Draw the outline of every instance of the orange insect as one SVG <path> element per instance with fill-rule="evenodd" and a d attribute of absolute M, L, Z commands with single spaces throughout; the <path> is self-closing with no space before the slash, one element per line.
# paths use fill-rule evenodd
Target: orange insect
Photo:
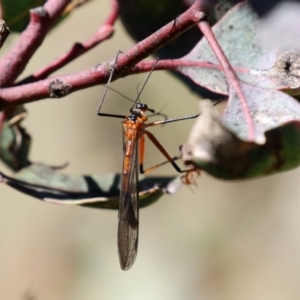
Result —
<path fill-rule="evenodd" d="M 133 264 L 137 255 L 138 243 L 139 219 L 139 213 L 138 200 L 139 196 L 138 189 L 138 163 L 139 165 L 140 173 L 146 173 L 155 168 L 168 162 L 172 164 L 179 173 L 190 171 L 191 170 L 181 170 L 175 162 L 177 157 L 172 158 L 163 147 L 153 134 L 146 129 L 149 127 L 195 118 L 199 115 L 198 114 L 184 117 L 161 120 L 149 123 L 146 123 L 148 119 L 146 112 L 150 112 L 155 114 L 155 111 L 139 101 L 139 97 L 151 73 L 150 73 L 136 99 L 133 106 L 130 110 L 131 115 L 127 116 L 113 114 L 101 113 L 100 110 L 108 87 L 108 83 L 107 85 L 98 110 L 98 115 L 107 117 L 122 118 L 123 136 L 123 162 L 121 184 L 119 208 L 118 239 L 118 250 L 120 263 L 122 270 L 128 270 Z M 145 142 L 145 135 L 150 139 L 167 160 L 167 161 L 145 170 L 143 169 Z M 112 76 L 111 72 L 109 83 Z M 154 70 L 156 64 L 153 67 Z"/>

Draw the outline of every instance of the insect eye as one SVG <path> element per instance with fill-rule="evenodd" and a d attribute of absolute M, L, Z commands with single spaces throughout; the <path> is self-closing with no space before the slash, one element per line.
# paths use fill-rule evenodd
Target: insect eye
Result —
<path fill-rule="evenodd" d="M 136 109 L 141 109 L 139 110 L 145 111 L 149 108 L 148 107 L 146 104 L 138 103 L 136 105 Z"/>

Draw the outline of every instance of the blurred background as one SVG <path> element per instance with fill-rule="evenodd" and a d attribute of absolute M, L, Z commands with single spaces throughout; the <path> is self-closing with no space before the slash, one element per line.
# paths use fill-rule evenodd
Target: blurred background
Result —
<path fill-rule="evenodd" d="M 197 181 L 197 187 L 184 186 L 174 195 L 164 197 L 154 205 L 140 211 L 140 240 L 137 260 L 132 268 L 126 273 L 119 268 L 117 249 L 117 211 L 109 211 L 44 203 L 1 185 L 0 236 L 0 299 L 63 300 L 129 299 L 134 300 L 199 299 L 203 300 L 300 299 L 300 232 L 299 169 L 266 178 L 240 182 L 224 182 L 202 174 Z M 121 171 L 122 153 L 121 120 L 97 117 L 96 112 L 103 90 L 102 86 L 98 86 L 75 93 L 65 98 L 40 101 L 26 106 L 29 113 L 24 125 L 33 138 L 31 159 L 53 165 L 70 164 L 63 172 L 70 174 L 102 174 Z M 83 41 L 92 34 L 105 19 L 110 9 L 109 1 L 93 1 L 76 11 L 58 27 L 52 31 L 30 63 L 23 76 L 28 75 L 62 54 L 76 41 Z M 166 72 L 154 72 L 142 96 L 142 100 L 156 110 L 162 109 L 169 117 L 193 114 L 198 111 L 198 98 Z M 134 44 L 118 21 L 114 37 L 61 70 L 58 74 L 65 74 L 85 69 L 114 57 L 119 50 L 126 50 Z M 176 153 L 178 145 L 184 142 L 194 121 L 186 121 L 151 130 L 171 154 Z M 145 80 L 145 73 L 117 81 L 111 86 L 131 98 L 135 97 L 138 84 Z M 103 108 L 105 112 L 127 113 L 131 103 L 110 91 Z M 151 165 L 164 159 L 148 142 L 146 152 L 146 165 Z M 19 36 L 11 34 L 1 55 L 14 45 Z M 170 167 L 163 167 L 154 172 L 158 175 L 172 175 L 176 172 Z"/>

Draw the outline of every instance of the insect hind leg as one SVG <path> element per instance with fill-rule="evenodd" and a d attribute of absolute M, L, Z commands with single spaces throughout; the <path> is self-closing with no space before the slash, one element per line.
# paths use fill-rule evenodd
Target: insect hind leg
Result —
<path fill-rule="evenodd" d="M 149 172 L 156 168 L 166 164 L 171 163 L 175 170 L 179 173 L 185 173 L 190 172 L 193 170 L 191 169 L 187 169 L 183 170 L 177 165 L 175 161 L 181 158 L 176 156 L 172 158 L 160 143 L 150 131 L 145 130 L 145 133 L 151 141 L 163 155 L 167 160 L 168 161 L 163 162 L 152 167 L 148 168 L 145 171 L 143 166 L 144 156 L 144 138 L 143 136 L 140 140 L 140 173 L 144 174 Z M 190 178 L 186 177 L 186 182 L 188 182 Z"/>

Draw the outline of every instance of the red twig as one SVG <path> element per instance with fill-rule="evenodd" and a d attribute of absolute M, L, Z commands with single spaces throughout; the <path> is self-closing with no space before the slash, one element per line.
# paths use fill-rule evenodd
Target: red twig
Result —
<path fill-rule="evenodd" d="M 100 27 L 95 34 L 83 43 L 75 43 L 70 50 L 59 58 L 54 61 L 47 66 L 38 71 L 32 75 L 24 79 L 17 84 L 23 84 L 36 81 L 41 80 L 48 77 L 52 73 L 56 71 L 72 61 L 83 54 L 87 52 L 105 40 L 111 37 L 114 31 L 113 26 L 118 17 L 119 8 L 117 0 L 111 0 L 111 12 L 106 20 Z"/>
<path fill-rule="evenodd" d="M 156 32 L 145 39 L 123 54 L 119 55 L 118 59 L 118 63 L 114 72 L 115 76 L 113 77 L 119 77 L 123 75 L 123 74 L 117 71 L 123 69 L 132 67 L 140 61 L 148 56 L 155 51 L 163 46 L 167 43 L 174 39 L 181 34 L 186 31 L 197 23 L 202 19 L 205 18 L 205 14 L 203 12 L 206 7 L 206 0 L 196 0 L 192 6 L 188 10 L 173 21 L 169 23 Z"/>
<path fill-rule="evenodd" d="M 4 87 L 12 85 L 15 80 L 22 72 L 30 59 L 43 41 L 48 32 L 55 23 L 66 7 L 71 0 L 49 0 L 44 4 L 46 5 L 30 10 L 30 23 L 22 34 L 18 42 L 5 58 L 0 61 L 0 86 Z"/>
<path fill-rule="evenodd" d="M 97 67 L 71 74 L 53 78 L 46 79 L 41 81 L 13 87 L 9 88 L 0 89 L 0 106 L 7 107 L 18 104 L 22 104 L 49 97 L 49 90 L 53 84 L 57 86 L 56 91 L 52 87 L 52 97 L 61 97 L 67 94 L 71 91 L 79 90 L 96 85 L 107 83 L 107 76 L 110 74 L 106 64 L 102 64 Z M 216 69 L 220 69 L 220 65 L 218 65 L 200 62 L 194 62 L 177 59 L 172 60 L 162 60 L 157 63 L 155 70 L 168 70 L 175 69 L 179 66 L 195 66 Z M 127 74 L 136 74 L 144 72 L 149 72 L 157 61 L 148 61 L 146 62 L 142 62 L 138 64 L 131 69 L 127 71 Z"/>
<path fill-rule="evenodd" d="M 137 74 L 145 72 L 148 72 L 152 70 L 154 63 L 155 65 L 155 70 L 177 70 L 179 66 L 180 67 L 193 67 L 206 68 L 220 70 L 222 69 L 220 65 L 207 62 L 200 62 L 181 59 L 171 59 L 155 61 L 149 61 L 141 62 L 136 65 L 129 70 L 127 74 Z M 236 68 L 241 72 L 247 72 L 247 69 L 243 68 Z"/>
<path fill-rule="evenodd" d="M 199 23 L 199 28 L 203 34 L 206 38 L 218 60 L 219 61 L 223 71 L 230 90 L 235 92 L 243 108 L 245 114 L 245 118 L 247 122 L 249 130 L 248 132 L 250 141 L 254 136 L 254 127 L 253 122 L 249 108 L 247 104 L 246 98 L 243 91 L 239 80 L 235 72 L 219 44 L 208 22 L 204 21 Z"/>
<path fill-rule="evenodd" d="M 21 104 L 49 97 L 61 97 L 72 92 L 95 85 L 105 83 L 109 76 L 112 63 L 107 64 L 102 64 L 99 66 L 73 74 L 42 80 L 37 82 L 15 87 L 7 88 L 0 90 L 0 108 L 2 109 L 9 106 Z M 166 25 L 159 30 L 130 49 L 119 57 L 117 66 L 114 72 L 114 79 L 124 76 L 130 68 L 149 55 L 164 45 L 184 32 L 205 17 L 205 14 L 201 12 L 204 7 L 206 0 L 196 0 L 192 6 L 175 20 Z"/>

